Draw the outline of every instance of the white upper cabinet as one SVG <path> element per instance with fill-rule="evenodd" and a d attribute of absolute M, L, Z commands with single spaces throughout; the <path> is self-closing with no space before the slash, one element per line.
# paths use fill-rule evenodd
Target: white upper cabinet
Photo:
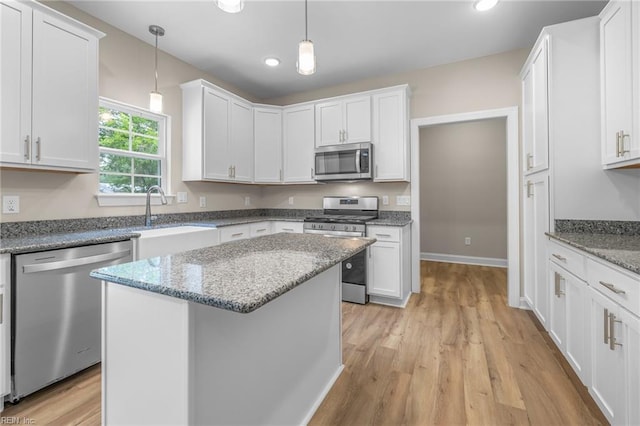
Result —
<path fill-rule="evenodd" d="M 98 97 L 98 40 L 103 34 L 39 4 L 3 1 L 0 4 L 0 76 L 2 91 L 0 98 L 0 163 L 9 167 L 87 172 L 95 171 L 98 166 L 98 140 L 97 125 Z"/>
<path fill-rule="evenodd" d="M 254 108 L 254 136 L 255 168 L 254 181 L 257 183 L 276 183 L 281 182 L 283 178 L 282 155 L 282 108 L 263 106 Z"/>
<path fill-rule="evenodd" d="M 602 161 L 605 168 L 627 167 L 640 164 L 640 91 L 639 61 L 640 53 L 640 20 L 640 3 L 628 1 L 610 1 L 600 14 L 601 92 L 601 103 Z"/>
<path fill-rule="evenodd" d="M 371 142 L 371 96 L 350 96 L 316 104 L 315 109 L 315 114 L 316 126 L 315 143 L 316 147 L 346 143 Z"/>
<path fill-rule="evenodd" d="M 389 181 L 410 181 L 409 154 L 410 150 L 408 124 L 408 86 L 401 86 L 372 95 L 373 111 L 373 142 L 374 181 L 378 182 Z"/>
<path fill-rule="evenodd" d="M 183 96 L 183 181 L 204 180 L 250 183 L 253 179 L 253 152 L 254 148 L 253 115 L 253 108 L 252 104 L 202 80 L 182 84 Z"/>
<path fill-rule="evenodd" d="M 523 117 L 522 115 L 523 173 L 528 174 L 548 169 L 549 165 L 549 130 L 548 107 L 548 65 L 549 37 L 540 38 L 523 70 L 522 79 Z"/>
<path fill-rule="evenodd" d="M 283 125 L 284 183 L 315 183 L 314 176 L 314 113 L 315 109 L 313 104 L 303 104 L 283 108 Z"/>

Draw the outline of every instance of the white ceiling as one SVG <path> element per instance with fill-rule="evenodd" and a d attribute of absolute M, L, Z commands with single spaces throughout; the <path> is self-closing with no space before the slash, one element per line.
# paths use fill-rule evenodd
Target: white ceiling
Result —
<path fill-rule="evenodd" d="M 187 1 L 120 1 L 70 0 L 74 6 L 150 44 L 154 45 L 154 37 L 147 31 L 150 23 L 165 27 L 166 33 L 159 41 L 160 49 L 261 99 L 268 99 L 372 77 L 418 69 L 532 46 L 542 27 L 598 14 L 607 1 L 551 0 L 502 0 L 492 11 L 481 13 L 472 8 L 473 1 L 452 0 L 434 1 L 310 0 L 308 5 L 309 37 L 315 44 L 318 71 L 312 76 L 299 76 L 295 69 L 298 42 L 304 38 L 304 0 L 247 0 L 243 11 L 237 14 L 229 14 L 218 9 L 213 0 Z M 282 61 L 277 69 L 264 66 L 263 59 L 272 55 Z"/>

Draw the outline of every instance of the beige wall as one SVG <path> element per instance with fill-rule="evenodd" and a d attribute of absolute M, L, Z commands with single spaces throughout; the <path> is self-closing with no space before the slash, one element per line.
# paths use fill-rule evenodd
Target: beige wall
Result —
<path fill-rule="evenodd" d="M 506 119 L 490 119 L 480 121 L 440 125 L 423 128 L 420 132 L 420 197 L 421 253 L 429 253 L 507 259 L 507 171 L 506 148 Z M 470 237 L 472 244 L 468 246 L 464 244 L 464 237 Z"/>
<path fill-rule="evenodd" d="M 245 195 L 251 198 L 251 208 L 269 207 L 320 208 L 322 195 L 388 195 L 391 203 L 381 209 L 409 211 L 410 206 L 396 206 L 397 195 L 409 195 L 410 187 L 409 183 L 265 186 L 213 183 L 185 183 L 181 180 L 182 147 L 181 92 L 178 84 L 198 78 L 203 78 L 251 100 L 277 104 L 286 104 L 406 83 L 412 88 L 411 118 L 520 105 L 520 89 L 518 73 L 529 50 L 523 49 L 497 55 L 400 74 L 366 80 L 280 99 L 258 100 L 203 72 L 163 52 L 159 56 L 159 89 L 164 95 L 165 113 L 172 117 L 171 174 L 172 191 L 187 191 L 189 203 L 155 207 L 158 213 L 216 210 L 243 209 Z M 32 172 L 1 170 L 0 175 L 2 193 L 20 195 L 21 214 L 0 216 L 1 221 L 17 221 L 138 214 L 143 214 L 141 207 L 99 208 L 96 201 L 97 175 L 81 175 L 45 172 Z M 100 95 L 145 108 L 153 82 L 153 47 L 63 2 L 47 2 L 52 7 L 108 34 L 100 42 Z M 207 208 L 201 209 L 198 205 L 199 196 L 207 197 Z M 290 206 L 287 199 L 294 196 L 294 204 Z"/>

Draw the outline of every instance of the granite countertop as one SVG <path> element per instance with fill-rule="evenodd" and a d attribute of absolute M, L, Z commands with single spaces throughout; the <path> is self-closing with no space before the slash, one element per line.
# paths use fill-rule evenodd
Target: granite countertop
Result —
<path fill-rule="evenodd" d="M 593 233 L 568 233 L 560 232 L 558 233 L 547 233 L 548 236 L 591 254 L 640 275 L 640 235 L 625 235 Z"/>
<path fill-rule="evenodd" d="M 236 241 L 201 249 L 102 268 L 91 272 L 91 277 L 240 313 L 249 313 L 313 277 L 359 252 L 374 243 L 376 239 L 362 238 L 330 238 L 320 235 L 280 233 L 244 240 Z"/>
<path fill-rule="evenodd" d="M 0 238 L 0 254 L 7 253 L 17 254 L 89 245 L 129 240 L 140 236 L 139 230 L 150 229 L 142 226 L 108 229 L 100 229 L 91 231 L 38 234 L 21 237 L 9 238 Z M 241 216 L 239 217 L 190 221 L 175 223 L 166 223 L 152 226 L 156 228 L 187 226 L 199 226 L 220 228 L 229 226 L 268 221 L 304 222 L 304 216 L 293 217 L 289 216 Z M 400 217 L 386 217 L 367 222 L 367 225 L 392 226 L 404 226 L 411 223 L 411 219 Z"/>

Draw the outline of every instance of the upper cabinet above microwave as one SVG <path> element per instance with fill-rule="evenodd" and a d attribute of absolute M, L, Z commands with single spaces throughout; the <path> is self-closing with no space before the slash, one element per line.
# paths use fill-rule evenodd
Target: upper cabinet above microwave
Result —
<path fill-rule="evenodd" d="M 604 169 L 632 167 L 640 167 L 640 43 L 636 43 L 640 38 L 640 2 L 625 0 L 611 0 L 600 14 L 601 102 L 602 161 Z"/>
<path fill-rule="evenodd" d="M 0 166 L 17 168 L 85 172 L 95 171 L 98 166 L 98 41 L 104 34 L 35 2 L 0 1 L 0 38 L 2 45 L 0 52 L 0 71 L 2 90 L 0 101 Z"/>
<path fill-rule="evenodd" d="M 365 96 L 358 95 L 341 98 L 338 98 L 328 101 L 315 104 L 315 114 L 316 128 L 315 143 L 316 147 L 332 145 L 336 145 L 344 143 L 359 143 L 371 141 L 371 97 L 367 95 Z"/>

